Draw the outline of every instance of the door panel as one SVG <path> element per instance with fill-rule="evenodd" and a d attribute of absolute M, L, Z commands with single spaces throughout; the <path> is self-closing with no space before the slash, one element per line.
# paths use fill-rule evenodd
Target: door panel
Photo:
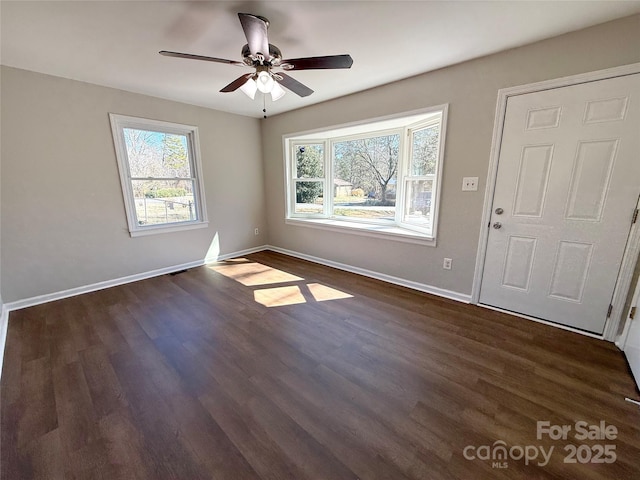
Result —
<path fill-rule="evenodd" d="M 581 302 L 584 289 L 588 276 L 589 268 L 591 261 L 591 256 L 593 249 L 593 244 L 564 241 L 560 241 L 554 264 L 554 268 L 551 281 L 549 296 L 577 302 Z"/>
<path fill-rule="evenodd" d="M 536 238 L 531 238 L 514 236 L 510 236 L 509 238 L 505 260 L 505 265 L 503 275 L 502 286 L 528 291 L 536 243 Z"/>
<path fill-rule="evenodd" d="M 553 154 L 553 145 L 538 145 L 536 146 L 524 146 L 522 155 L 516 188 L 513 212 L 513 216 L 532 216 L 541 217 L 548 183 L 551 161 Z"/>
<path fill-rule="evenodd" d="M 494 198 L 492 215 L 479 302 L 493 306 L 597 333 L 602 333 L 628 236 L 631 218 L 640 189 L 640 74 L 509 97 L 507 104 Z"/>
<path fill-rule="evenodd" d="M 567 209 L 565 220 L 585 220 L 600 221 L 606 195 L 612 170 L 616 157 L 618 140 L 601 140 L 589 142 L 579 142 L 578 151 L 571 176 L 571 184 Z"/>

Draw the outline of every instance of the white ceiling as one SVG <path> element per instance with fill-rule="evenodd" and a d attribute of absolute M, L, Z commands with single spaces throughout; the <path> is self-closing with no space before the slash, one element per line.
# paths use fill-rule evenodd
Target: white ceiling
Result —
<path fill-rule="evenodd" d="M 268 114 L 272 115 L 352 93 L 474 58 L 640 12 L 640 1 L 269 1 L 225 1 L 219 2 L 155 1 L 2 1 L 0 5 L 1 25 L 1 64 L 255 117 L 262 117 L 262 101 L 259 94 L 253 102 L 241 92 L 219 93 L 220 89 L 237 77 L 250 71 L 243 67 L 159 56 L 157 52 L 163 49 L 231 59 L 241 61 L 241 48 L 246 42 L 237 16 L 238 12 L 262 15 L 270 20 L 269 41 L 281 49 L 285 58 L 349 53 L 355 61 L 351 70 L 290 72 L 292 76 L 316 91 L 310 97 L 301 98 L 290 92 L 274 104 L 267 99 Z"/>

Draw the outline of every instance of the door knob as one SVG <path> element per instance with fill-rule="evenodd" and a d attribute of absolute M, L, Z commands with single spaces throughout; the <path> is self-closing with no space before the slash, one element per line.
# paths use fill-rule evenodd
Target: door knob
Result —
<path fill-rule="evenodd" d="M 500 222 L 496 222 L 493 224 L 493 228 L 496 229 L 500 229 L 502 225 Z"/>
<path fill-rule="evenodd" d="M 499 207 L 495 209 L 495 214 L 500 215 L 505 211 L 501 208 Z"/>

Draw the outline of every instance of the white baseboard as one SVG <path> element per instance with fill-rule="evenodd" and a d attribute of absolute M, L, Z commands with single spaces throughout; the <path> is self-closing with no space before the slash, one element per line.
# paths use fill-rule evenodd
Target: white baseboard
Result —
<path fill-rule="evenodd" d="M 207 258 L 205 263 L 213 263 L 217 261 L 223 261 L 229 259 L 243 256 L 258 252 L 263 251 L 269 248 L 266 244 L 258 247 L 254 247 L 247 249 L 226 254 L 218 255 L 216 259 L 214 260 Z"/>
<path fill-rule="evenodd" d="M 346 264 L 325 259 L 270 245 L 266 245 L 265 249 L 270 250 L 287 255 L 331 267 L 349 272 L 380 280 L 393 284 L 416 290 L 468 304 L 471 300 L 471 295 L 460 293 L 421 283 L 412 281 Z"/>
<path fill-rule="evenodd" d="M 172 266 L 162 268 L 109 280 L 74 288 L 28 298 L 8 303 L 4 305 L 7 311 L 12 311 L 66 298 L 133 282 L 201 266 L 205 264 L 245 255 L 264 250 L 267 246 L 261 246 L 220 255 L 215 258 L 209 258 Z"/>
<path fill-rule="evenodd" d="M 0 309 L 0 376 L 1 378 L 3 363 L 5 346 L 6 344 L 8 328 L 8 321 L 9 311 L 4 304 L 1 304 Z"/>

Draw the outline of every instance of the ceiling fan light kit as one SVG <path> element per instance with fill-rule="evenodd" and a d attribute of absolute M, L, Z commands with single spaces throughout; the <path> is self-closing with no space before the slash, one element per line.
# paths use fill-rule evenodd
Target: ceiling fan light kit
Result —
<path fill-rule="evenodd" d="M 219 91 L 225 93 L 235 91 L 239 89 L 251 99 L 255 98 L 256 91 L 266 94 L 270 94 L 273 101 L 280 99 L 285 93 L 284 87 L 302 97 L 312 94 L 313 90 L 282 72 L 273 72 L 272 69 L 276 68 L 288 71 L 297 70 L 326 69 L 346 69 L 352 67 L 353 61 L 349 54 L 282 60 L 281 52 L 279 48 L 269 43 L 267 33 L 269 22 L 266 18 L 254 14 L 238 13 L 239 19 L 248 43 L 242 48 L 243 62 L 213 57 L 161 50 L 161 55 L 179 58 L 192 59 L 254 68 L 255 72 L 241 76 Z"/>
<path fill-rule="evenodd" d="M 253 78 L 249 78 L 240 88 L 240 90 L 253 100 L 255 97 L 256 92 L 258 88 L 257 89 L 257 84 L 255 80 Z"/>
<path fill-rule="evenodd" d="M 272 90 L 275 82 L 272 76 L 266 71 L 261 71 L 258 75 L 256 81 L 258 90 L 264 93 L 270 93 Z"/>
<path fill-rule="evenodd" d="M 280 85 L 278 82 L 274 82 L 273 88 L 272 89 L 270 93 L 272 98 L 272 101 L 276 101 L 284 96 L 286 92 Z"/>

